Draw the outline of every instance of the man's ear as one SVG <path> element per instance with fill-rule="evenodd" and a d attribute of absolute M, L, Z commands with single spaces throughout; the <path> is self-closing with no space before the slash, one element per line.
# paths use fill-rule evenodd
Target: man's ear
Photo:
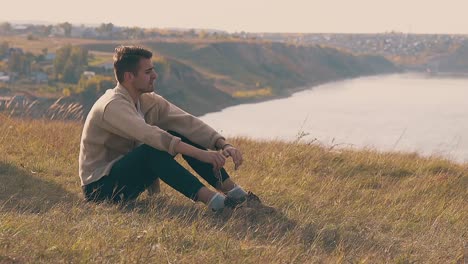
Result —
<path fill-rule="evenodd" d="M 124 72 L 124 80 L 128 80 L 130 81 L 134 78 L 134 74 L 131 72 Z"/>

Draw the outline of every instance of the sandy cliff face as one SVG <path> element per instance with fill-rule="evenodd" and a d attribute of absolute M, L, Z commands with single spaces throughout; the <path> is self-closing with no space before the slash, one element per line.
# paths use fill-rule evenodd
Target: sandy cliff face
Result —
<path fill-rule="evenodd" d="M 217 110 L 229 105 L 256 100 L 262 100 L 290 94 L 298 87 L 323 83 L 336 80 L 361 76 L 394 72 L 399 71 L 392 63 L 382 57 L 374 56 L 356 56 L 330 48 L 315 46 L 297 46 L 280 43 L 217 42 L 213 43 L 183 43 L 149 42 L 144 44 L 164 58 L 165 62 L 158 67 L 162 81 L 159 84 L 159 93 L 192 112 L 199 114 Z M 272 93 L 255 93 L 267 89 Z M 239 96 L 243 92 L 251 96 Z"/>
<path fill-rule="evenodd" d="M 432 58 L 426 65 L 428 71 L 432 71 L 434 73 L 448 73 L 463 74 L 468 75 L 468 41 L 465 41 L 457 50 L 450 54 L 445 55 Z"/>

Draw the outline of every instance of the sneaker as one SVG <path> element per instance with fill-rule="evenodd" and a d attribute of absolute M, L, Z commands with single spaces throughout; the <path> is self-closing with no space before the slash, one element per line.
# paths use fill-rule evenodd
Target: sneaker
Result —
<path fill-rule="evenodd" d="M 250 191 L 248 191 L 248 193 L 245 198 L 246 202 L 245 200 L 246 205 L 244 206 L 250 207 L 252 208 L 261 206 L 263 205 L 259 197 L 252 192 Z"/>
<path fill-rule="evenodd" d="M 235 209 L 238 208 L 241 203 L 239 200 L 228 197 L 226 197 L 224 201 L 224 207 L 221 209 L 214 211 L 213 209 L 214 214 L 221 217 L 226 218 L 230 217 Z"/>
<path fill-rule="evenodd" d="M 224 199 L 224 204 L 225 208 L 229 208 L 233 210 L 240 206 L 246 201 L 246 197 L 243 197 L 239 199 L 237 199 L 229 197 L 226 196 L 225 201 Z"/>
<path fill-rule="evenodd" d="M 266 212 L 272 212 L 276 211 L 276 209 L 270 206 L 263 204 L 259 197 L 249 190 L 246 196 L 239 199 L 229 198 L 229 202 L 227 197 L 224 204 L 229 203 L 229 206 L 234 209 L 239 207 L 257 209 Z"/>
<path fill-rule="evenodd" d="M 274 207 L 263 204 L 258 196 L 253 193 L 249 191 L 246 197 L 246 207 L 256 209 L 260 212 L 265 213 L 273 213 L 277 212 L 275 208 Z"/>

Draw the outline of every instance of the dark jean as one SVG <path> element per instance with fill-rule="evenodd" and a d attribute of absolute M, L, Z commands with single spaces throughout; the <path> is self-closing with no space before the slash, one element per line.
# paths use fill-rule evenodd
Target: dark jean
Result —
<path fill-rule="evenodd" d="M 195 201 L 197 200 L 197 194 L 200 188 L 204 186 L 198 179 L 180 164 L 167 152 L 158 150 L 148 145 L 144 144 L 134 149 L 114 164 L 109 174 L 96 181 L 82 187 L 86 201 L 107 201 L 116 202 L 134 200 L 158 178 L 187 197 Z M 215 188 L 220 181 L 215 175 L 211 164 L 202 162 L 189 156 L 183 155 L 183 157 L 192 168 L 204 179 Z M 170 131 L 172 135 L 180 137 L 182 141 L 195 147 L 206 150 L 206 149 L 192 142 L 178 133 Z M 223 167 L 221 170 L 221 181 L 227 180 L 229 176 Z"/>

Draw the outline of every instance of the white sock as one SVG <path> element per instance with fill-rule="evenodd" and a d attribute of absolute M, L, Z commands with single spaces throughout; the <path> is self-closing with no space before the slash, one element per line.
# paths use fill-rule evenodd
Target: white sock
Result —
<path fill-rule="evenodd" d="M 227 196 L 231 198 L 238 199 L 245 197 L 247 194 L 247 193 L 242 187 L 238 186 L 236 186 L 228 192 L 227 191 Z"/>
<path fill-rule="evenodd" d="M 216 193 L 211 199 L 208 204 L 208 208 L 213 211 L 217 211 L 222 209 L 224 208 L 224 204 L 225 196 L 218 193 Z"/>

